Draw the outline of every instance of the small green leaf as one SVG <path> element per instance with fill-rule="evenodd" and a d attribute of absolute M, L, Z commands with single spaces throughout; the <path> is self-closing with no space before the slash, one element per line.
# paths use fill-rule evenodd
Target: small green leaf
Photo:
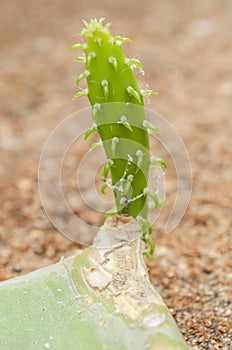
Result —
<path fill-rule="evenodd" d="M 149 221 L 146 219 L 140 216 L 138 216 L 137 219 L 143 226 L 143 235 L 144 233 L 144 236 L 147 231 L 151 234 L 152 232 L 152 227 Z"/>
<path fill-rule="evenodd" d="M 102 142 L 101 141 L 97 141 L 99 142 L 93 143 L 90 147 L 90 151 L 100 146 L 102 146 Z"/>
<path fill-rule="evenodd" d="M 74 100 L 81 97 L 86 96 L 88 95 L 88 91 L 86 90 L 82 90 L 84 91 L 81 91 L 77 93 L 73 96 L 73 100 Z"/>
<path fill-rule="evenodd" d="M 154 164 L 153 166 L 155 166 L 155 164 L 160 164 L 161 165 L 166 169 L 167 169 L 167 165 L 166 161 L 160 158 L 156 158 L 152 157 L 151 162 L 151 164 Z M 152 165 L 151 166 L 152 169 Z"/>
<path fill-rule="evenodd" d="M 155 249 L 155 245 L 153 240 L 150 238 L 149 237 L 146 241 L 146 243 L 148 243 L 150 247 L 150 252 L 149 252 L 152 256 L 153 254 Z"/>
<path fill-rule="evenodd" d="M 105 184 L 102 185 L 101 189 L 101 193 L 105 195 L 106 194 L 105 191 L 108 186 L 106 182 Z"/>
<path fill-rule="evenodd" d="M 80 57 L 76 57 L 75 60 L 79 62 L 84 62 L 85 64 L 86 60 L 85 56 L 78 56 Z"/>
<path fill-rule="evenodd" d="M 83 19 L 82 22 L 86 27 L 87 28 L 89 24 L 86 20 Z M 91 21 L 93 21 L 92 19 Z"/>
<path fill-rule="evenodd" d="M 143 252 L 143 255 L 147 257 L 150 261 L 153 261 L 153 256 L 148 252 Z"/>
<path fill-rule="evenodd" d="M 90 75 L 90 72 L 87 70 L 85 70 L 84 73 L 80 74 L 76 81 L 76 85 L 77 85 L 81 82 L 80 81 L 86 78 Z"/>
<path fill-rule="evenodd" d="M 141 98 L 139 94 L 133 87 L 129 86 L 127 88 L 127 92 L 128 92 L 130 96 L 133 96 L 140 104 L 141 102 Z"/>
<path fill-rule="evenodd" d="M 110 22 L 106 24 L 104 30 L 105 28 L 105 32 L 109 34 L 110 29 L 112 24 Z"/>
<path fill-rule="evenodd" d="M 141 150 L 138 150 L 136 153 L 137 158 L 136 165 L 137 166 L 136 169 L 135 173 L 137 174 L 140 168 L 141 169 L 142 167 L 144 154 L 143 153 Z"/>
<path fill-rule="evenodd" d="M 153 90 L 147 89 L 143 90 L 141 90 L 142 95 L 145 96 L 153 95 L 160 94 L 158 92 Z"/>
<path fill-rule="evenodd" d="M 102 80 L 101 84 L 103 91 L 103 95 L 105 96 L 106 100 L 107 101 L 108 101 L 109 95 L 109 83 L 108 81 L 104 79 L 105 80 Z"/>
<path fill-rule="evenodd" d="M 116 147 L 119 142 L 119 139 L 116 137 L 114 137 L 111 141 L 111 148 L 113 155 L 115 155 Z"/>
<path fill-rule="evenodd" d="M 152 124 L 153 123 L 146 121 L 148 120 L 144 120 L 143 122 L 143 126 L 149 133 L 154 132 L 155 132 L 159 133 L 159 129 Z"/>
<path fill-rule="evenodd" d="M 100 48 L 102 44 L 102 38 L 100 37 L 95 37 L 94 40 L 94 42 L 97 42 L 99 46 Z"/>
<path fill-rule="evenodd" d="M 161 205 L 160 204 L 159 200 L 157 196 L 154 192 L 150 191 L 147 192 L 147 193 L 152 199 L 154 203 L 154 207 L 157 208 Z"/>
<path fill-rule="evenodd" d="M 129 121 L 128 121 L 126 116 L 123 115 L 118 122 L 118 124 L 121 124 L 125 127 L 132 132 L 133 132 L 133 130 L 131 126 L 130 125 Z"/>
<path fill-rule="evenodd" d="M 127 42 L 132 42 L 132 40 L 128 38 L 124 37 L 117 35 L 119 36 L 114 36 L 114 43 L 118 45 L 120 45 Z"/>
<path fill-rule="evenodd" d="M 95 103 L 92 108 L 92 115 L 94 119 L 95 119 L 98 113 L 101 109 L 101 104 L 97 103 Z"/>
<path fill-rule="evenodd" d="M 118 63 L 116 57 L 112 56 L 110 56 L 108 60 L 111 65 L 112 63 L 113 69 L 114 67 L 114 72 L 117 73 L 118 69 Z"/>
<path fill-rule="evenodd" d="M 133 132 L 133 130 L 129 123 L 130 122 L 123 122 L 122 125 L 132 132 Z"/>
<path fill-rule="evenodd" d="M 103 169 L 103 171 L 101 175 L 104 179 L 106 179 L 109 173 L 111 165 L 113 164 L 113 161 L 112 160 L 108 160 L 105 165 Z"/>
<path fill-rule="evenodd" d="M 142 65 L 141 61 L 135 58 L 126 58 L 126 62 L 125 60 L 126 64 L 128 64 L 133 70 L 134 68 L 138 69 L 142 67 Z"/>
<path fill-rule="evenodd" d="M 89 65 L 90 63 L 92 60 L 92 59 L 96 57 L 96 53 L 94 51 L 90 51 L 92 52 L 89 52 L 87 56 L 87 61 Z"/>
<path fill-rule="evenodd" d="M 78 43 L 74 44 L 71 48 L 71 51 L 74 51 L 76 49 L 84 49 L 84 44 L 80 43 Z"/>
<path fill-rule="evenodd" d="M 86 131 L 84 138 L 84 140 L 87 140 L 89 136 L 97 130 L 97 128 L 96 124 L 92 124 L 94 125 L 89 129 Z"/>

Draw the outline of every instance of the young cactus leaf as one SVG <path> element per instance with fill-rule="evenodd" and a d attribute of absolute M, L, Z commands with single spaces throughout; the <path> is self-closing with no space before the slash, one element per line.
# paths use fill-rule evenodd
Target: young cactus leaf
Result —
<path fill-rule="evenodd" d="M 145 239 L 145 236 L 147 232 L 151 234 L 152 232 L 152 228 L 150 222 L 146 219 L 140 216 L 138 216 L 137 219 L 143 226 L 143 239 Z"/>
<path fill-rule="evenodd" d="M 86 78 L 90 75 L 90 72 L 87 70 L 85 70 L 85 72 L 79 75 L 79 76 L 76 81 L 76 85 L 79 85 L 80 81 Z"/>
<path fill-rule="evenodd" d="M 153 256 L 148 252 L 146 251 L 142 254 L 147 257 L 148 260 L 153 261 Z"/>
<path fill-rule="evenodd" d="M 148 238 L 146 237 L 142 239 L 147 243 L 149 247 L 149 251 L 146 251 L 142 254 L 145 256 L 151 261 L 153 260 L 153 256 L 155 248 L 155 245 L 153 240 L 149 237 Z"/>
<path fill-rule="evenodd" d="M 71 48 L 72 51 L 77 49 L 81 49 L 84 50 L 85 46 L 85 45 L 81 43 L 78 43 L 74 44 Z"/>
<path fill-rule="evenodd" d="M 124 182 L 123 191 L 124 194 L 127 195 L 131 189 L 133 180 L 134 180 L 134 175 L 130 174 Z"/>
<path fill-rule="evenodd" d="M 87 56 L 87 60 L 88 64 L 90 64 L 93 58 L 94 59 L 96 57 L 96 53 L 92 51 L 93 52 L 89 52 Z"/>
<path fill-rule="evenodd" d="M 98 141 L 94 143 L 90 146 L 90 151 L 98 147 L 102 146 L 102 142 L 100 141 Z"/>
<path fill-rule="evenodd" d="M 130 125 L 129 121 L 128 121 L 126 116 L 122 115 L 124 116 L 121 116 L 119 122 L 118 120 L 118 124 L 121 124 L 125 127 L 132 132 L 133 130 L 131 126 Z"/>
<path fill-rule="evenodd" d="M 113 137 L 112 141 L 111 142 L 111 146 L 112 154 L 115 155 L 116 149 L 116 147 L 119 142 L 119 138 L 117 137 Z"/>
<path fill-rule="evenodd" d="M 97 103 L 95 103 L 92 108 L 92 115 L 94 119 L 96 118 L 98 113 L 101 109 L 101 104 Z"/>
<path fill-rule="evenodd" d="M 101 84 L 103 91 L 104 97 L 105 95 L 105 100 L 107 103 L 109 96 L 109 83 L 108 81 L 104 79 L 105 80 L 102 80 Z"/>
<path fill-rule="evenodd" d="M 100 37 L 95 37 L 94 40 L 94 42 L 98 44 L 99 47 L 101 47 L 102 43 L 102 38 Z"/>
<path fill-rule="evenodd" d="M 113 38 L 114 42 L 116 45 L 120 45 L 127 42 L 131 42 L 132 40 L 128 38 L 124 37 L 117 35 L 119 36 L 116 36 Z"/>
<path fill-rule="evenodd" d="M 85 140 L 89 139 L 87 138 L 96 131 L 97 131 L 97 125 L 96 124 L 92 124 L 94 125 L 89 129 L 86 131 L 84 138 Z"/>
<path fill-rule="evenodd" d="M 117 58 L 113 56 L 110 56 L 108 59 L 109 63 L 112 64 L 113 68 L 115 73 L 117 73 L 118 69 L 118 65 Z"/>
<path fill-rule="evenodd" d="M 140 169 L 142 168 L 144 155 L 142 151 L 141 150 L 137 150 L 136 154 L 137 160 L 137 167 L 135 172 L 138 173 L 139 169 Z"/>
<path fill-rule="evenodd" d="M 103 169 L 103 171 L 101 175 L 103 179 L 104 182 L 108 176 L 110 169 L 113 164 L 113 161 L 112 160 L 108 160 L 105 165 Z"/>
<path fill-rule="evenodd" d="M 159 93 L 158 92 L 153 90 L 147 89 L 145 90 L 141 90 L 142 95 L 145 96 L 155 95 Z"/>
<path fill-rule="evenodd" d="M 82 56 L 78 56 L 80 57 L 76 57 L 75 60 L 78 62 L 84 62 L 85 64 L 86 60 L 86 57 Z"/>
<path fill-rule="evenodd" d="M 147 128 L 148 133 L 155 132 L 159 132 L 158 128 L 157 128 L 151 123 L 146 120 L 144 120 L 143 122 L 143 126 L 146 130 Z"/>
<path fill-rule="evenodd" d="M 146 194 L 150 197 L 151 197 L 154 203 L 154 207 L 157 208 L 159 207 L 159 201 L 157 196 L 153 191 L 149 190 L 146 188 L 144 190 L 144 194 Z"/>
<path fill-rule="evenodd" d="M 164 169 L 167 169 L 167 162 L 164 160 L 160 158 L 157 158 L 151 157 L 150 161 L 151 165 L 150 164 L 150 169 L 155 169 L 157 166 L 157 164 L 163 166 Z"/>
<path fill-rule="evenodd" d="M 140 104 L 141 102 L 141 98 L 139 94 L 132 86 L 128 86 L 127 88 L 127 92 L 128 92 L 130 96 L 134 97 Z"/>
<path fill-rule="evenodd" d="M 73 100 L 74 100 L 80 97 L 87 96 L 88 94 L 88 90 L 85 90 L 81 91 L 77 93 L 73 96 Z"/>
<path fill-rule="evenodd" d="M 106 194 L 105 191 L 108 186 L 108 184 L 106 183 L 102 185 L 101 189 L 101 193 L 105 195 Z"/>
<path fill-rule="evenodd" d="M 128 64 L 132 69 L 137 68 L 137 69 L 142 68 L 142 64 L 140 60 L 133 58 L 127 58 L 126 60 L 126 64 Z"/>
<path fill-rule="evenodd" d="M 153 240 L 150 238 L 149 237 L 146 241 L 146 243 L 148 243 L 150 247 L 150 251 L 149 252 L 152 257 L 153 254 L 155 249 L 155 245 Z"/>

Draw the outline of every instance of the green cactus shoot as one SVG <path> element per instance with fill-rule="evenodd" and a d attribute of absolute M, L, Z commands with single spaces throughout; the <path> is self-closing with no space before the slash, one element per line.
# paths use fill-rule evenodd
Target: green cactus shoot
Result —
<path fill-rule="evenodd" d="M 91 149 L 103 144 L 107 158 L 102 174 L 103 183 L 102 192 L 108 187 L 114 191 L 116 207 L 115 212 L 132 216 L 141 222 L 144 228 L 143 240 L 149 244 L 150 252 L 146 254 L 149 259 L 153 255 L 154 245 L 148 234 L 152 231 L 151 226 L 147 219 L 149 198 L 149 206 L 156 208 L 160 203 L 154 191 L 148 188 L 148 174 L 150 166 L 159 161 L 150 157 L 149 133 L 158 131 L 155 127 L 147 121 L 144 106 L 144 96 L 157 93 L 152 90 L 140 90 L 133 69 L 140 69 L 142 65 L 137 58 L 126 58 L 121 45 L 132 40 L 121 36 L 111 36 L 110 31 L 110 23 L 103 25 L 103 19 L 98 20 L 94 19 L 89 22 L 83 21 L 85 26 L 81 32 L 81 36 L 86 38 L 84 42 L 73 45 L 72 49 L 82 49 L 85 56 L 80 56 L 75 59 L 85 64 L 85 70 L 77 79 L 77 85 L 86 78 L 88 88 L 77 93 L 74 98 L 87 96 L 92 107 L 93 126 L 85 135 L 86 140 L 93 132 L 98 131 L 101 141 L 93 144 Z"/>

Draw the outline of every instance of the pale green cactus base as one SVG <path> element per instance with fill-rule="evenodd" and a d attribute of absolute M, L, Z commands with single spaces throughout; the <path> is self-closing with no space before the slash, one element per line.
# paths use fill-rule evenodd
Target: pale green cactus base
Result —
<path fill-rule="evenodd" d="M 131 243 L 125 243 L 126 240 L 130 241 L 130 236 L 139 232 L 138 224 L 133 221 L 118 228 L 106 226 L 101 229 L 96 242 L 97 247 L 88 249 L 79 256 L 62 261 L 52 266 L 44 268 L 24 276 L 7 281 L 0 284 L 0 349 L 15 350 L 39 349 L 72 350 L 137 350 L 155 350 L 188 349 L 169 311 L 149 281 L 142 259 L 141 250 L 141 240 L 139 239 Z M 117 248 L 109 248 L 109 239 L 107 243 L 108 248 L 104 249 L 99 248 L 105 233 L 108 237 L 109 231 Z"/>

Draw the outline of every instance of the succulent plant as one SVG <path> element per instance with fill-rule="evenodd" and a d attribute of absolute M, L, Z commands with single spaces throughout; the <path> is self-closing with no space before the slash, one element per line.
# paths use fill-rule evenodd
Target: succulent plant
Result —
<path fill-rule="evenodd" d="M 77 57 L 76 61 L 85 63 L 85 70 L 77 79 L 77 85 L 86 78 L 88 89 L 77 92 L 74 98 L 78 98 L 82 96 L 87 96 L 92 107 L 93 126 L 85 133 L 85 140 L 97 130 L 102 141 L 92 144 L 91 149 L 103 144 L 107 159 L 102 174 L 103 183 L 102 192 L 108 187 L 114 191 L 116 206 L 116 212 L 120 214 L 129 214 L 141 222 L 144 228 L 143 240 L 150 245 L 150 252 L 145 254 L 151 259 L 154 249 L 154 244 L 147 233 L 153 232 L 151 226 L 147 219 L 148 211 L 148 197 L 152 198 L 152 206 L 156 208 L 160 203 L 154 191 L 148 188 L 148 177 L 149 167 L 160 161 L 150 157 L 149 133 L 158 131 L 155 127 L 147 121 L 144 105 L 144 96 L 157 93 L 152 90 L 140 90 L 133 70 L 142 68 L 141 62 L 136 58 L 126 58 L 121 45 L 132 40 L 118 35 L 112 36 L 110 32 L 110 23 L 103 25 L 103 19 L 94 19 L 89 22 L 83 21 L 85 26 L 80 33 L 86 40 L 82 43 L 75 44 L 71 49 L 82 49 L 85 55 Z"/>

